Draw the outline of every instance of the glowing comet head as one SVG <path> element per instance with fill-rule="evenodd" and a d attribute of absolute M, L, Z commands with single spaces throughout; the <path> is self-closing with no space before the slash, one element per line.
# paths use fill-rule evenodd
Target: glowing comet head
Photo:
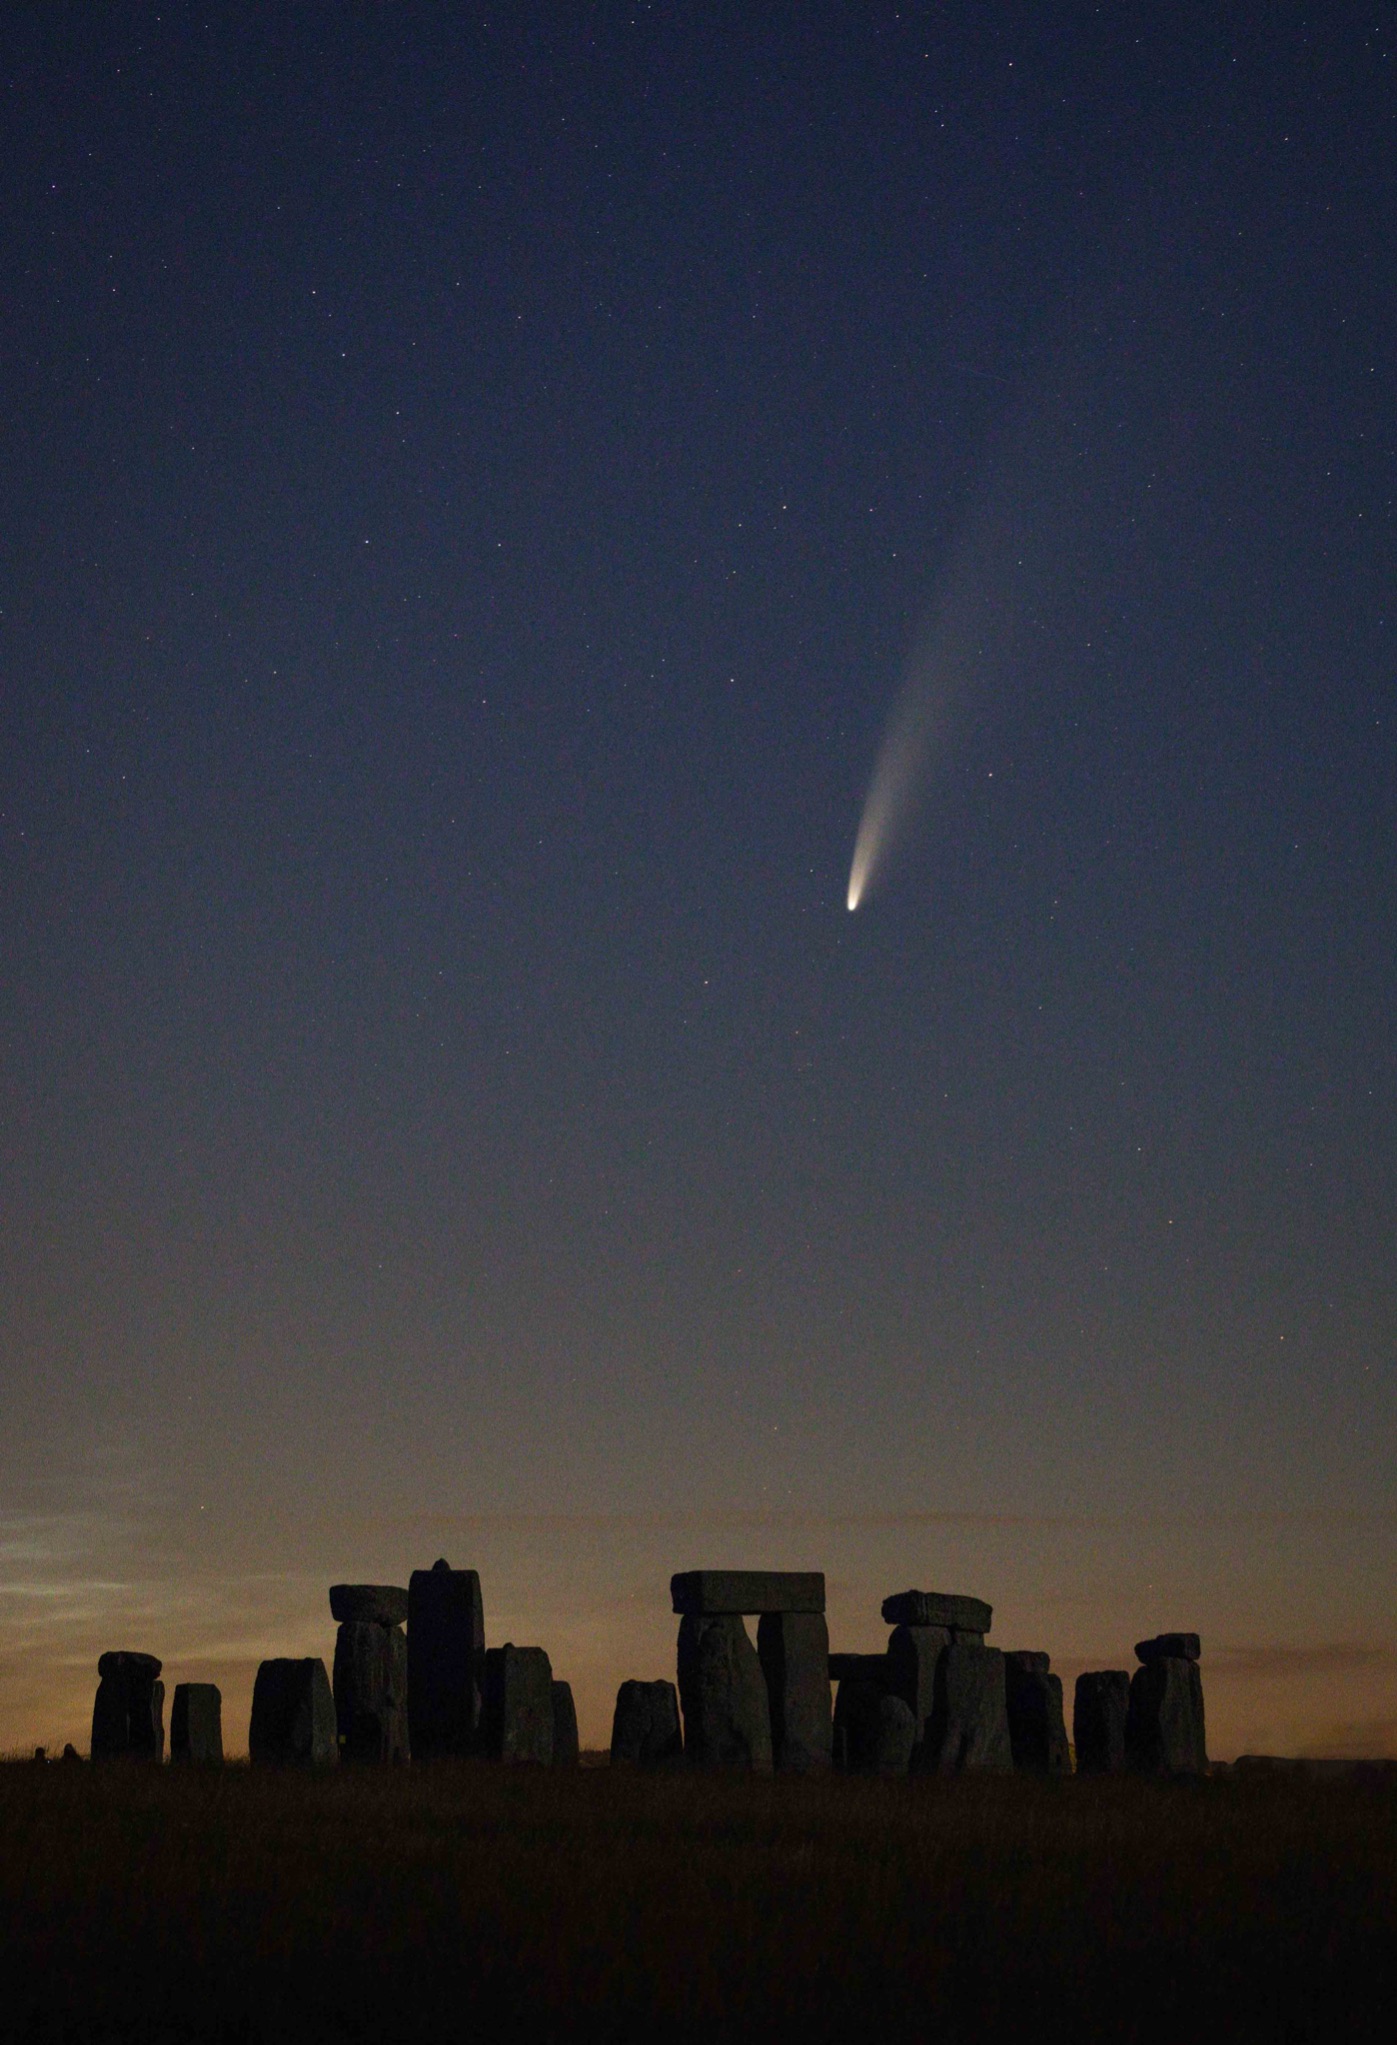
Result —
<path fill-rule="evenodd" d="M 911 810 L 919 774 L 931 741 L 936 704 L 925 664 L 919 663 L 895 708 L 881 746 L 856 835 L 847 891 L 847 909 L 853 913 L 863 900 L 873 876 Z"/>

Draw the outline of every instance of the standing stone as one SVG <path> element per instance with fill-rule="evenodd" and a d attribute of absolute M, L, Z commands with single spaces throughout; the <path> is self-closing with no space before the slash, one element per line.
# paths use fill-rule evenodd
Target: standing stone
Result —
<path fill-rule="evenodd" d="M 953 1643 L 949 1629 L 938 1626 L 899 1624 L 891 1632 L 887 1654 L 887 1689 L 904 1701 L 912 1715 L 919 1746 L 928 1736 L 928 1726 L 935 1713 L 939 1664 L 943 1653 Z"/>
<path fill-rule="evenodd" d="M 955 1773 L 966 1771 L 1010 1772 L 1013 1764 L 1007 1713 L 1004 1657 L 998 1649 L 954 1642 L 941 1653 L 937 1666 L 935 1706 L 918 1753 L 919 1767 L 932 1772 Z"/>
<path fill-rule="evenodd" d="M 610 1753 L 611 1763 L 658 1766 L 676 1762 L 684 1755 L 676 1687 L 665 1679 L 652 1682 L 626 1680 L 619 1687 L 614 1714 Z"/>
<path fill-rule="evenodd" d="M 552 1742 L 552 1765 L 556 1767 L 577 1767 L 579 1759 L 579 1741 L 576 1709 L 570 1685 L 567 1681 L 554 1680 L 551 1685 L 553 1727 Z"/>
<path fill-rule="evenodd" d="M 761 1615 L 758 1628 L 758 1655 L 766 1683 L 774 1764 L 780 1771 L 805 1772 L 829 1767 L 832 1755 L 832 1730 L 828 1630 L 823 1613 L 768 1612 Z"/>
<path fill-rule="evenodd" d="M 1014 1769 L 1027 1773 L 1058 1775 L 1071 1773 L 1071 1759 L 1064 1720 L 1062 1680 L 1051 1672 L 1047 1653 L 1020 1651 L 1005 1654 L 1006 1702 Z"/>
<path fill-rule="evenodd" d="M 398 1762 L 407 1760 L 410 1747 L 407 1704 L 408 1643 L 401 1627 L 366 1619 L 343 1622 L 338 1629 L 333 1669 L 333 1689 L 341 1757 L 351 1762 Z"/>
<path fill-rule="evenodd" d="M 157 1657 L 133 1651 L 110 1651 L 99 1658 L 99 1684 L 94 1704 L 91 1744 L 93 1760 L 128 1758 L 161 1762 L 164 1753 L 163 1684 L 158 1681 L 162 1665 Z"/>
<path fill-rule="evenodd" d="M 417 1761 L 476 1752 L 481 1723 L 484 1646 L 483 1607 L 478 1572 L 453 1570 L 441 1559 L 429 1570 L 414 1571 L 408 1590 L 408 1706 L 411 1752 Z"/>
<path fill-rule="evenodd" d="M 670 1581 L 673 1609 L 677 1615 L 698 1617 L 772 1613 L 823 1613 L 825 1609 L 825 1580 L 822 1572 L 733 1571 L 698 1570 L 675 1574 Z"/>
<path fill-rule="evenodd" d="M 1131 1677 L 1125 1740 L 1127 1764 L 1136 1772 L 1163 1775 L 1204 1775 L 1208 1770 L 1201 1676 L 1197 1660 L 1163 1656 L 1149 1660 Z"/>
<path fill-rule="evenodd" d="M 506 1645 L 487 1651 L 484 1660 L 482 1750 L 492 1758 L 509 1763 L 534 1763 L 547 1767 L 553 1760 L 553 1684 L 549 1657 L 542 1648 Z"/>
<path fill-rule="evenodd" d="M 1126 1671 L 1111 1670 L 1082 1673 L 1077 1679 L 1074 1696 L 1073 1744 L 1075 1748 L 1076 1768 L 1079 1775 L 1119 1773 L 1126 1765 L 1126 1732 L 1130 1695 L 1130 1677 Z"/>
<path fill-rule="evenodd" d="M 908 1772 L 917 1738 L 917 1725 L 912 1711 L 903 1698 L 884 1689 L 876 1680 L 855 1676 L 842 1679 L 835 1713 L 836 1751 L 842 1771 L 855 1774 L 901 1775 Z"/>
<path fill-rule="evenodd" d="M 1163 1634 L 1136 1644 L 1135 1651 L 1140 1663 L 1147 1663 L 1166 1658 L 1174 1658 L 1197 1662 L 1201 1657 L 1201 1640 L 1197 1633 L 1178 1632 Z"/>
<path fill-rule="evenodd" d="M 678 1687 L 683 1712 L 685 1756 L 697 1766 L 745 1766 L 768 1771 L 772 1764 L 770 1709 L 761 1664 L 739 1615 L 703 1617 L 690 1614 L 682 1618 L 678 1644 Z"/>
<path fill-rule="evenodd" d="M 221 1693 L 217 1685 L 202 1683 L 183 1683 L 175 1686 L 172 1704 L 170 1734 L 170 1755 L 172 1763 L 220 1765 L 223 1760 L 221 1717 Z"/>
<path fill-rule="evenodd" d="M 250 1758 L 254 1765 L 318 1767 L 333 1765 L 338 1759 L 337 1723 L 332 1689 L 322 1661 L 317 1658 L 276 1658 L 261 1662 L 255 1679 L 249 1737 Z"/>

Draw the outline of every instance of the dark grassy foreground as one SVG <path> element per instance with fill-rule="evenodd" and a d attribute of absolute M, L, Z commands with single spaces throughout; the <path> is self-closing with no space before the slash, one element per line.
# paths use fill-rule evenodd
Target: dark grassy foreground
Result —
<path fill-rule="evenodd" d="M 1325 2040 L 1387 2036 L 1397 2007 L 1397 1794 L 1390 1785 L 1223 1780 L 1176 1786 L 1128 1782 L 822 1782 L 510 1772 L 484 1766 L 324 1776 L 18 1765 L 0 1768 L 0 2034 L 21 2039 L 434 2040 L 636 2039 L 973 2040 L 1028 2037 Z"/>

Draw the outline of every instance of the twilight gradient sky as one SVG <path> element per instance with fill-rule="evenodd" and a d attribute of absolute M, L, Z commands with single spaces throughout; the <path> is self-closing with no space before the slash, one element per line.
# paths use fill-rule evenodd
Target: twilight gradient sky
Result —
<path fill-rule="evenodd" d="M 714 4 L 55 4 L 6 20 L 0 180 L 0 1747 L 86 1735 L 98 1652 L 135 1646 L 223 1687 L 235 1747 L 262 1654 L 331 1652 L 330 1580 L 405 1578 L 440 1553 L 483 1572 L 488 1637 L 541 1641 L 578 1690 L 585 1739 L 604 1740 L 617 1681 L 672 1672 L 671 1569 L 714 1563 L 825 1568 L 836 1646 L 876 1647 L 881 1596 L 915 1582 L 990 1598 L 1000 1645 L 1048 1647 L 1067 1679 L 1165 1626 L 1201 1630 L 1214 1750 L 1397 1751 L 1397 118 L 1397 14 L 1388 0 L 1324 5 Z M 850 917 L 848 862 L 881 734 L 908 679 L 936 699 L 916 822 Z"/>

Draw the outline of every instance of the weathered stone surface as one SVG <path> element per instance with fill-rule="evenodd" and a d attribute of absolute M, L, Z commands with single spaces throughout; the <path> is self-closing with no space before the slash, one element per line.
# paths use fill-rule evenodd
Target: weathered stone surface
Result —
<path fill-rule="evenodd" d="M 1051 1667 L 1051 1657 L 1047 1652 L 1022 1650 L 1011 1651 L 1005 1650 L 1006 1678 L 1010 1671 L 1048 1673 Z"/>
<path fill-rule="evenodd" d="M 364 1584 L 337 1584 L 330 1587 L 329 1598 L 332 1617 L 339 1623 L 371 1622 L 387 1627 L 406 1625 L 409 1615 L 409 1591 L 402 1587 Z"/>
<path fill-rule="evenodd" d="M 138 1652 L 110 1651 L 99 1658 L 99 1683 L 94 1704 L 90 1753 L 94 1760 L 126 1758 L 160 1762 L 164 1753 L 164 1686 L 158 1679 L 162 1665 L 158 1658 Z"/>
<path fill-rule="evenodd" d="M 1127 1671 L 1110 1670 L 1086 1672 L 1077 1677 L 1074 1696 L 1073 1742 L 1078 1774 L 1103 1774 L 1120 1772 L 1126 1765 L 1126 1732 L 1130 1692 L 1130 1677 Z"/>
<path fill-rule="evenodd" d="M 825 1578 L 818 1572 L 727 1571 L 699 1570 L 677 1574 L 670 1579 L 674 1613 L 684 1616 L 715 1616 L 773 1613 L 823 1613 L 825 1609 Z"/>
<path fill-rule="evenodd" d="M 886 1691 L 876 1678 L 853 1676 L 840 1682 L 834 1722 L 836 1763 L 845 1772 L 859 1774 L 906 1774 L 916 1744 L 917 1728 L 913 1713 L 903 1698 Z"/>
<path fill-rule="evenodd" d="M 891 1633 L 888 1647 L 886 1688 L 905 1702 L 912 1714 L 918 1743 L 926 1737 L 926 1727 L 935 1710 L 937 1671 L 941 1655 L 952 1643 L 951 1633 L 946 1627 L 899 1625 Z"/>
<path fill-rule="evenodd" d="M 655 1766 L 678 1762 L 683 1753 L 678 1697 L 674 1685 L 666 1680 L 649 1682 L 628 1680 L 620 1684 L 615 1707 L 610 1751 L 612 1763 Z"/>
<path fill-rule="evenodd" d="M 1126 1735 L 1127 1764 L 1136 1772 L 1165 1775 L 1200 1775 L 1208 1772 L 1201 1674 L 1197 1661 L 1178 1657 L 1166 1657 L 1146 1662 L 1131 1677 Z"/>
<path fill-rule="evenodd" d="M 886 1598 L 882 1605 L 882 1618 L 890 1625 L 945 1627 L 982 1636 L 990 1630 L 993 1607 L 978 1599 L 962 1595 L 928 1591 L 910 1590 Z"/>
<path fill-rule="evenodd" d="M 1164 1659 L 1182 1659 L 1197 1663 L 1201 1657 L 1201 1637 L 1195 1633 L 1176 1632 L 1162 1634 L 1151 1639 L 1136 1643 L 1135 1652 L 1139 1661 L 1146 1664 Z"/>
<path fill-rule="evenodd" d="M 324 1665 L 320 1658 L 275 1658 L 260 1664 L 254 1686 L 249 1739 L 250 1759 L 256 1765 L 323 1767 L 338 1761 L 337 1728 L 333 1693 Z"/>
<path fill-rule="evenodd" d="M 549 1767 L 553 1757 L 553 1686 L 550 1659 L 542 1648 L 506 1645 L 487 1651 L 484 1660 L 482 1750 L 492 1758 L 511 1764 L 533 1763 Z"/>
<path fill-rule="evenodd" d="M 570 1683 L 555 1679 L 551 1685 L 553 1729 L 552 1744 L 552 1764 L 555 1768 L 577 1766 L 579 1759 L 579 1740 L 576 1710 Z"/>
<path fill-rule="evenodd" d="M 1065 1727 L 1061 1678 L 1050 1672 L 1047 1653 L 1020 1651 L 1005 1653 L 1006 1704 L 1014 1768 L 1020 1772 L 1057 1775 L 1071 1773 L 1071 1756 Z"/>
<path fill-rule="evenodd" d="M 476 1752 L 481 1723 L 484 1644 L 483 1606 L 478 1572 L 453 1569 L 442 1559 L 430 1570 L 414 1571 L 409 1582 L 408 1663 L 408 1706 L 411 1752 L 416 1761 Z"/>
<path fill-rule="evenodd" d="M 828 1671 L 831 1681 L 838 1681 L 867 1679 L 882 1684 L 887 1672 L 887 1653 L 872 1654 L 839 1652 L 829 1655 Z"/>
<path fill-rule="evenodd" d="M 904 1775 L 908 1772 L 917 1739 L 917 1727 L 912 1711 L 901 1697 L 885 1694 L 879 1699 L 873 1733 L 872 1767 L 879 1775 Z"/>
<path fill-rule="evenodd" d="M 802 1772 L 829 1767 L 832 1755 L 832 1723 L 827 1623 L 822 1613 L 766 1612 L 759 1619 L 757 1648 L 767 1688 L 774 1765 L 781 1770 Z"/>
<path fill-rule="evenodd" d="M 204 1683 L 182 1683 L 176 1685 L 173 1694 L 170 1729 L 170 1755 L 172 1763 L 219 1765 L 223 1760 L 221 1713 L 221 1693 L 217 1685 Z"/>
<path fill-rule="evenodd" d="M 693 1763 L 706 1766 L 743 1766 L 768 1770 L 772 1764 L 772 1743 L 767 1688 L 758 1657 L 739 1615 L 699 1616 L 687 1613 L 681 1621 L 678 1645 L 678 1687 L 683 1712 L 685 1756 Z"/>
<path fill-rule="evenodd" d="M 387 1626 L 367 1619 L 343 1622 L 338 1629 L 333 1668 L 333 1690 L 341 1759 L 359 1762 L 405 1762 L 410 1752 L 408 1712 L 408 1643 L 400 1626 Z"/>
<path fill-rule="evenodd" d="M 954 1642 L 942 1652 L 937 1663 L 935 1706 L 917 1750 L 917 1765 L 927 1771 L 945 1773 L 972 1771 L 1007 1772 L 1014 1766 L 1008 1725 L 1003 1654 L 997 1649 Z"/>

